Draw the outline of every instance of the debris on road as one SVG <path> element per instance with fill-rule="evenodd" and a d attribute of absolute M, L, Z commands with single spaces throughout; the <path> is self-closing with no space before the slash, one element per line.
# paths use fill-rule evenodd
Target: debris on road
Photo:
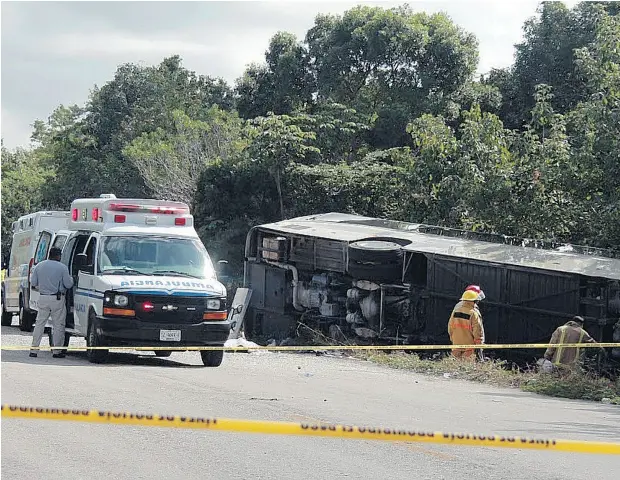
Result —
<path fill-rule="evenodd" d="M 234 339 L 228 339 L 224 345 L 225 347 L 234 348 L 244 347 L 249 348 L 258 347 L 259 345 L 251 341 L 246 340 L 243 334 L 238 338 Z M 257 350 L 255 351 L 247 351 L 247 353 L 261 354 L 272 353 L 268 351 L 262 350 Z"/>

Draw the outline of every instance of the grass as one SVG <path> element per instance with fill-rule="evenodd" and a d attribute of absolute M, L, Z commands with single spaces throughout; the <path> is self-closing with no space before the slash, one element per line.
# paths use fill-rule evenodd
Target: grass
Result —
<path fill-rule="evenodd" d="M 374 352 L 361 352 L 353 354 L 359 358 L 392 368 L 402 369 L 433 376 L 445 376 L 497 386 L 519 388 L 524 391 L 555 397 L 563 398 L 600 401 L 606 397 L 610 403 L 620 405 L 620 377 L 614 381 L 592 373 L 576 372 L 559 372 L 548 374 L 531 371 L 521 372 L 504 361 L 492 360 L 486 360 L 482 362 L 470 362 L 457 360 L 452 357 L 445 357 L 438 359 L 421 359 L 418 355 L 399 352 L 392 353 Z"/>

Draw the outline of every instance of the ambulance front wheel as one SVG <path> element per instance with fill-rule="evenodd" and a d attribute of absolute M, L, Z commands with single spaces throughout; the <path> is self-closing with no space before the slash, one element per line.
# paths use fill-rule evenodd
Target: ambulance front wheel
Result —
<path fill-rule="evenodd" d="M 220 366 L 223 360 L 224 350 L 202 350 L 200 352 L 203 364 L 208 367 L 216 367 Z"/>
<path fill-rule="evenodd" d="M 91 311 L 89 315 L 87 342 L 87 347 L 99 347 L 103 346 L 102 338 L 99 332 L 98 321 L 95 314 Z M 87 351 L 87 357 L 90 363 L 104 363 L 108 357 L 109 350 L 105 349 L 89 349 Z"/>

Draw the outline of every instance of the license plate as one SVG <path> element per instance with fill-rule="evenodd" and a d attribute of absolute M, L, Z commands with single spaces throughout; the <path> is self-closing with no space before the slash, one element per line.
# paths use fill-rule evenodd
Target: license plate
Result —
<path fill-rule="evenodd" d="M 180 341 L 181 339 L 181 331 L 179 330 L 160 330 L 160 341 Z"/>

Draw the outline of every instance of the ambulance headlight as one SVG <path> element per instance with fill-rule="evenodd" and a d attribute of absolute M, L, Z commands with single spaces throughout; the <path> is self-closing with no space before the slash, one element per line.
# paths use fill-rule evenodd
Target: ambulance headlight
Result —
<path fill-rule="evenodd" d="M 221 302 L 220 299 L 208 299 L 206 305 L 208 310 L 219 310 L 221 306 Z"/>
<path fill-rule="evenodd" d="M 128 305 L 128 297 L 124 295 L 116 295 L 114 298 L 114 305 L 121 307 L 124 307 Z"/>

